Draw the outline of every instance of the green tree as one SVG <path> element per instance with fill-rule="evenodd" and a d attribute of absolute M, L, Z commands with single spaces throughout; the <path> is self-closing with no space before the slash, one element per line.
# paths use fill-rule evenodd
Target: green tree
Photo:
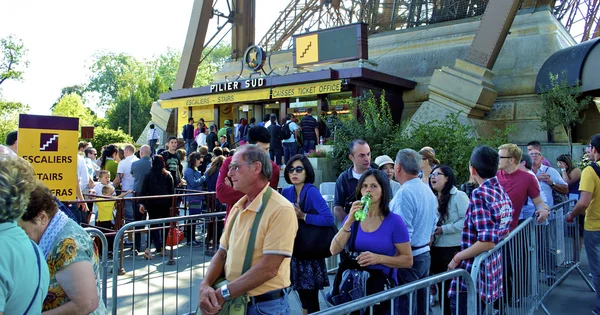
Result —
<path fill-rule="evenodd" d="M 74 85 L 61 88 L 61 93 L 56 102 L 52 105 L 50 109 L 52 110 L 61 99 L 65 96 L 69 94 L 76 94 L 80 96 L 83 102 L 84 96 L 84 95 L 87 91 L 87 89 L 85 85 L 81 84 L 77 85 Z"/>
<path fill-rule="evenodd" d="M 74 117 L 79 118 L 79 126 L 89 126 L 93 124 L 94 118 L 90 109 L 84 106 L 83 102 L 80 96 L 74 93 L 63 96 L 57 103 L 52 110 L 52 115 L 57 116 Z"/>
<path fill-rule="evenodd" d="M 98 148 L 98 150 L 104 146 L 111 144 L 122 143 L 129 143 L 133 144 L 134 142 L 132 137 L 128 135 L 120 129 L 115 130 L 103 127 L 99 127 L 94 130 L 94 139 L 84 139 L 93 142 L 94 147 Z"/>
<path fill-rule="evenodd" d="M 541 105 L 540 119 L 542 123 L 540 130 L 552 132 L 558 127 L 563 127 L 566 131 L 571 154 L 572 154 L 572 127 L 583 122 L 586 116 L 580 112 L 587 109 L 592 101 L 590 96 L 582 97 L 581 87 L 578 81 L 575 86 L 570 86 L 566 79 L 566 73 L 564 70 L 561 75 L 562 79 L 559 82 L 559 75 L 550 73 L 550 77 L 551 87 L 546 87 L 546 92 L 541 95 Z"/>
<path fill-rule="evenodd" d="M 510 127 L 503 130 L 495 130 L 494 138 L 481 138 L 473 137 L 476 133 L 474 127 L 461 123 L 458 114 L 451 114 L 441 120 L 434 120 L 426 124 L 410 125 L 410 133 L 408 123 L 401 125 L 396 124 L 392 119 L 389 105 L 385 100 L 383 95 L 378 100 L 371 92 L 365 96 L 354 100 L 353 106 L 357 106 L 360 116 L 358 122 L 353 119 L 345 119 L 337 126 L 333 155 L 339 172 L 350 167 L 351 163 L 348 158 L 348 144 L 355 139 L 363 139 L 370 145 L 372 158 L 385 154 L 395 159 L 395 155 L 400 149 L 409 148 L 416 150 L 428 145 L 435 149 L 437 159 L 453 168 L 459 182 L 465 182 L 469 178 L 468 171 L 469 159 L 472 151 L 478 144 L 486 144 L 496 148 L 500 145 L 508 142 L 508 136 L 514 127 Z"/>
<path fill-rule="evenodd" d="M 23 72 L 22 68 L 26 68 L 29 62 L 25 60 L 25 55 L 27 51 L 21 39 L 16 39 L 12 34 L 7 37 L 5 38 L 0 38 L 0 85 L 7 80 L 22 80 Z"/>
<path fill-rule="evenodd" d="M 29 106 L 21 103 L 15 102 L 8 102 L 0 100 L 0 143 L 5 144 L 6 137 L 8 133 L 12 131 L 17 130 L 18 126 L 18 116 L 22 113 L 26 113 L 30 110 Z"/>

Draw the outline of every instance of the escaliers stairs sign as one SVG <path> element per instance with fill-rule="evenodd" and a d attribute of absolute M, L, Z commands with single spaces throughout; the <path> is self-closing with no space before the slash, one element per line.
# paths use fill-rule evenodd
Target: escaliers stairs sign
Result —
<path fill-rule="evenodd" d="M 43 182 L 60 201 L 72 201 L 76 199 L 76 187 L 79 183 L 77 173 L 77 160 L 79 129 L 79 118 L 20 114 L 19 119 L 18 144 L 18 155 L 31 163 L 39 180 Z"/>

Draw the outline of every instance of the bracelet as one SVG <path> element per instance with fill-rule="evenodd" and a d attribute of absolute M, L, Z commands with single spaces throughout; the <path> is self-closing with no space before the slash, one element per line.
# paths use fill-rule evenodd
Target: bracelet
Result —
<path fill-rule="evenodd" d="M 342 227 L 341 230 L 347 233 L 351 233 L 351 230 L 347 230 Z"/>

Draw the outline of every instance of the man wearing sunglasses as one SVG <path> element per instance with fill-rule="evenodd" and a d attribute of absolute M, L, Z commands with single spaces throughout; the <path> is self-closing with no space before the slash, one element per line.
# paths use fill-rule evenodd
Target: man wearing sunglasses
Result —
<path fill-rule="evenodd" d="M 245 194 L 233 188 L 233 184 L 230 177 L 228 177 L 229 166 L 230 166 L 232 160 L 232 156 L 229 156 L 223 163 L 219 171 L 219 174 L 216 185 L 216 194 L 219 201 L 227 205 L 226 209 L 227 217 L 233 205 L 243 197 Z M 265 127 L 256 126 L 249 129 L 247 133 L 248 141 L 251 144 L 255 144 L 268 154 L 270 149 L 271 136 L 269 132 Z M 272 160 L 272 172 L 270 180 L 270 185 L 273 189 L 277 189 L 280 173 L 280 168 Z"/>

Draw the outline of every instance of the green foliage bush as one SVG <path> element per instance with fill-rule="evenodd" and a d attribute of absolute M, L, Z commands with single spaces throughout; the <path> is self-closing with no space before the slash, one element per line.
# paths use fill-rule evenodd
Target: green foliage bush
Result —
<path fill-rule="evenodd" d="M 93 146 L 99 150 L 106 145 L 120 143 L 129 143 L 133 144 L 134 142 L 133 138 L 120 129 L 116 130 L 111 129 L 102 127 L 99 127 L 94 130 L 94 139 L 84 139 L 84 140 L 92 142 Z"/>
<path fill-rule="evenodd" d="M 395 124 L 392 119 L 389 105 L 382 96 L 379 100 L 371 94 L 354 102 L 362 116 L 361 121 L 351 120 L 343 120 L 337 130 L 334 145 L 333 157 L 339 173 L 351 166 L 351 162 L 348 157 L 348 144 L 355 139 L 363 139 L 369 144 L 373 161 L 377 156 L 385 154 L 394 159 L 399 149 L 410 148 L 417 151 L 426 145 L 435 148 L 437 159 L 453 168 L 457 177 L 457 184 L 467 181 L 469 176 L 468 171 L 469 159 L 472 151 L 477 145 L 484 144 L 496 148 L 503 144 L 508 142 L 508 135 L 513 129 L 512 125 L 504 131 L 496 129 L 493 138 L 476 138 L 474 126 L 460 123 L 458 114 L 451 114 L 442 120 L 435 120 L 426 124 L 412 125 L 405 124 L 401 125 Z"/>

